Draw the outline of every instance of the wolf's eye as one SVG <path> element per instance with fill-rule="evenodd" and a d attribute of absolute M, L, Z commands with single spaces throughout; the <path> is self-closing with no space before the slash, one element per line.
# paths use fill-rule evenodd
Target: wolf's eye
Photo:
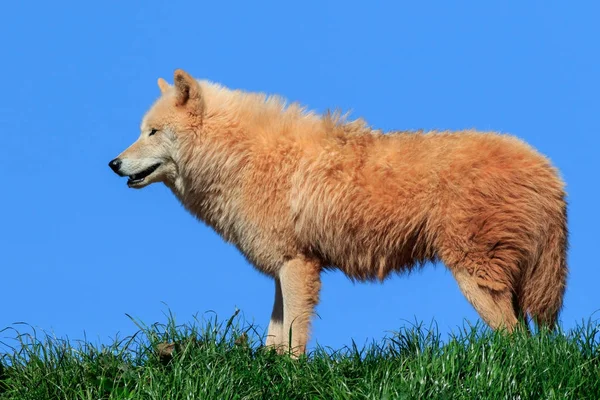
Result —
<path fill-rule="evenodd" d="M 152 129 L 149 134 L 149 136 L 151 136 L 155 134 L 158 130 L 156 129 Z"/>

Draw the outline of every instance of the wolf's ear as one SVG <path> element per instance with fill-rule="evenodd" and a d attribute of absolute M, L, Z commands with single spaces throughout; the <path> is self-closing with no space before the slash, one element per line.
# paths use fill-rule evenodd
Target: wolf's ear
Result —
<path fill-rule="evenodd" d="M 164 94 L 171 86 L 167 83 L 165 79 L 161 78 L 158 78 L 157 83 L 159 87 L 162 94 Z"/>
<path fill-rule="evenodd" d="M 201 108 L 203 107 L 202 91 L 200 85 L 194 78 L 184 71 L 179 69 L 174 72 L 174 80 L 176 91 L 177 105 L 181 106 L 186 105 L 190 105 Z"/>

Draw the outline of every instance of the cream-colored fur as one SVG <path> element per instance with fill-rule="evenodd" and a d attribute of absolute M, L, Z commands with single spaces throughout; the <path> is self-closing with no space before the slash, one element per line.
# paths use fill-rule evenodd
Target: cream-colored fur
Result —
<path fill-rule="evenodd" d="M 519 316 L 532 316 L 537 323 L 553 325 L 561 308 L 566 278 L 566 205 L 563 184 L 549 161 L 520 140 L 507 135 L 471 131 L 453 132 L 382 132 L 371 129 L 362 120 L 350 121 L 335 115 L 318 116 L 295 104 L 285 106 L 281 98 L 230 90 L 212 83 L 196 80 L 181 70 L 175 72 L 174 87 L 159 79 L 162 95 L 143 118 L 140 138 L 119 156 L 112 168 L 120 174 L 130 176 L 130 187 L 140 188 L 155 182 L 164 182 L 190 212 L 235 245 L 257 269 L 275 279 L 275 298 L 267 343 L 285 351 L 290 343 L 294 355 L 305 351 L 311 315 L 318 302 L 321 270 L 337 267 L 353 280 L 385 280 L 391 273 L 409 270 L 426 262 L 440 260 L 452 271 L 463 293 L 490 327 L 513 329 Z"/>

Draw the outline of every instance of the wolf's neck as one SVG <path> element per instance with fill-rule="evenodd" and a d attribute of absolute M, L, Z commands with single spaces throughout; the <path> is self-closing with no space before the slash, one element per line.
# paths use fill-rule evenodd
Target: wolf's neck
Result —
<path fill-rule="evenodd" d="M 248 163 L 248 154 L 234 143 L 223 142 L 223 137 L 213 141 L 209 138 L 200 139 L 196 137 L 182 143 L 177 164 L 179 169 L 177 179 L 167 184 L 188 211 L 222 235 L 226 240 L 231 241 L 235 239 L 234 224 L 239 215 L 237 206 L 241 184 L 243 168 Z"/>

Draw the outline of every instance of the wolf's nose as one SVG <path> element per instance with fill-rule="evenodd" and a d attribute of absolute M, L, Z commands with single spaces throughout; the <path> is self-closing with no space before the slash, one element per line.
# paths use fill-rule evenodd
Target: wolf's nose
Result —
<path fill-rule="evenodd" d="M 114 172 L 118 174 L 122 162 L 121 161 L 119 158 L 116 158 L 109 162 L 109 166 Z"/>

